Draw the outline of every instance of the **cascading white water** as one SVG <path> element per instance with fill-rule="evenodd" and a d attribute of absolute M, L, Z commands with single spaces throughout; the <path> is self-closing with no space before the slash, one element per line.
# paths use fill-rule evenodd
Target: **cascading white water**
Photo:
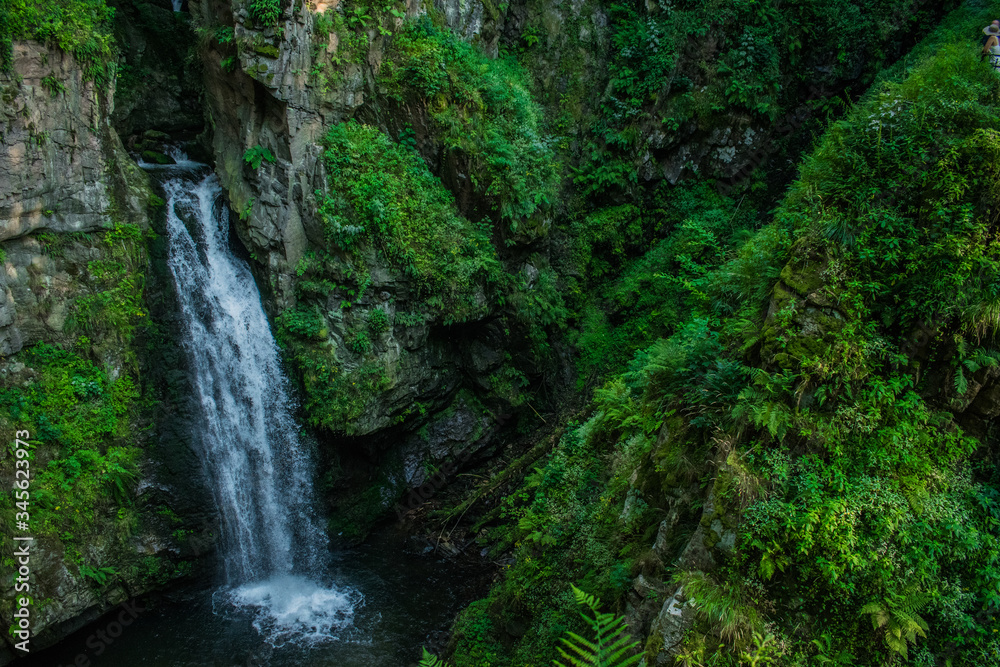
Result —
<path fill-rule="evenodd" d="M 182 0 L 172 0 L 172 7 L 174 12 L 180 12 L 182 9 L 182 4 L 183 4 Z"/>
<path fill-rule="evenodd" d="M 321 583 L 328 545 L 312 509 L 311 459 L 301 441 L 279 356 L 254 280 L 247 265 L 230 252 L 228 213 L 216 177 L 194 169 L 184 155 L 163 185 L 167 198 L 168 263 L 177 289 L 184 328 L 183 344 L 190 360 L 200 416 L 200 432 L 196 433 L 202 461 L 211 482 L 223 525 L 221 545 L 225 584 L 216 601 L 254 611 L 256 626 L 272 644 L 336 638 L 350 623 L 358 595 Z"/>

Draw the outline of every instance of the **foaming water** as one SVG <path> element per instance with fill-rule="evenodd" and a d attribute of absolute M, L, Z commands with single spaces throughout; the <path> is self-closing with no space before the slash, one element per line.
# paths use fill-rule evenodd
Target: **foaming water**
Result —
<path fill-rule="evenodd" d="M 356 639 L 350 634 L 356 609 L 360 604 L 359 596 L 355 593 L 334 588 L 323 588 L 305 577 L 293 575 L 279 575 L 265 581 L 253 582 L 225 592 L 223 597 L 227 603 L 250 612 L 253 616 L 253 626 L 272 647 L 279 648 L 290 641 L 305 645 L 313 645 L 327 641 L 345 639 Z"/>
<path fill-rule="evenodd" d="M 231 252 L 229 244 L 229 211 L 223 201 L 218 180 L 180 153 L 174 154 L 176 175 L 162 183 L 167 197 L 168 265 L 176 286 L 184 328 L 182 343 L 191 363 L 200 418 L 195 439 L 222 521 L 221 549 L 224 583 L 213 598 L 213 608 L 221 614 L 228 607 L 251 613 L 254 627 L 272 647 L 293 643 L 312 644 L 340 639 L 351 625 L 355 607 L 362 602 L 360 594 L 324 579 L 328 564 L 328 544 L 313 506 L 311 458 L 292 416 L 294 406 L 260 297 L 248 266 Z"/>

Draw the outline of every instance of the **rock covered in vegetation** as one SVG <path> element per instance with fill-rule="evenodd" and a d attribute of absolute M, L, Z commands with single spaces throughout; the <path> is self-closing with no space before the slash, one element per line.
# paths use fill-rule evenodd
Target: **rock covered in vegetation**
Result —
<path fill-rule="evenodd" d="M 4 266 L 0 281 L 4 302 L 0 314 L 0 438 L 12 444 L 15 431 L 29 431 L 32 454 L 29 507 L 31 543 L 32 651 L 40 650 L 93 621 L 124 600 L 160 586 L 191 567 L 177 565 L 182 558 L 211 553 L 212 516 L 204 515 L 204 525 L 191 526 L 171 512 L 173 473 L 155 473 L 150 407 L 155 391 L 142 397 L 145 360 L 141 343 L 148 320 L 149 214 L 156 202 L 146 178 L 124 150 L 110 122 L 114 89 L 94 80 L 73 54 L 33 42 L 15 41 L 10 71 L 0 73 L 4 99 L 0 145 L 0 236 Z M 13 579 L 6 580 L 0 614 L 10 626 L 15 596 Z M 14 478 L 14 458 L 8 456 L 0 466 L 0 474 L 8 488 Z M 0 664 L 13 659 L 12 637 L 4 632 Z M 14 498 L 6 492 L 0 505 L 6 517 L 14 518 Z M 190 547 L 197 529 L 198 548 Z"/>

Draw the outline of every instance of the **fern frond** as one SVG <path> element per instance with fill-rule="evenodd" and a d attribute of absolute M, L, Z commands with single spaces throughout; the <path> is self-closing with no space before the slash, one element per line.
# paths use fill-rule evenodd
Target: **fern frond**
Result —
<path fill-rule="evenodd" d="M 450 667 L 446 662 L 431 654 L 423 647 L 423 657 L 419 663 L 419 667 Z"/>
<path fill-rule="evenodd" d="M 591 615 L 581 612 L 581 615 L 594 632 L 595 640 L 590 641 L 573 632 L 567 632 L 562 641 L 566 648 L 556 647 L 565 662 L 553 661 L 558 667 L 629 667 L 638 663 L 642 658 L 641 654 L 626 656 L 639 646 L 639 642 L 633 640 L 626 630 L 624 618 L 613 614 L 599 612 L 600 600 L 595 596 L 587 594 L 573 585 L 573 593 L 578 604 L 588 607 Z"/>

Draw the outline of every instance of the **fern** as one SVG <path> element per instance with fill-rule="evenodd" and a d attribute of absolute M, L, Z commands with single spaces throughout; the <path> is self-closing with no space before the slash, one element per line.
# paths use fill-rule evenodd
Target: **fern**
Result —
<path fill-rule="evenodd" d="M 968 389 L 968 381 L 965 373 L 974 374 L 983 368 L 996 367 L 1000 362 L 1000 352 L 985 350 L 981 348 L 976 349 L 966 356 L 966 340 L 960 337 L 957 342 L 956 351 L 956 359 L 952 362 L 954 369 L 954 391 L 959 395 L 965 394 Z"/>
<path fill-rule="evenodd" d="M 895 594 L 880 601 L 869 602 L 859 611 L 863 615 L 871 615 L 874 629 L 884 628 L 886 645 L 904 658 L 908 658 L 908 643 L 916 643 L 916 636 L 926 637 L 926 632 L 930 627 L 916 612 L 930 601 L 930 596 L 923 593 L 916 592 L 903 595 Z"/>
<path fill-rule="evenodd" d="M 567 662 L 552 661 L 559 667 L 625 667 L 636 664 L 642 659 L 641 655 L 627 655 L 640 645 L 625 631 L 624 618 L 610 613 L 599 612 L 600 600 L 594 596 L 587 594 L 576 587 L 571 586 L 578 604 L 586 606 L 590 609 L 591 615 L 581 612 L 581 615 L 594 632 L 595 638 L 593 642 L 587 640 L 572 632 L 567 632 L 567 637 L 562 640 L 570 652 L 559 646 L 558 651 Z"/>
<path fill-rule="evenodd" d="M 417 667 L 450 667 L 447 663 L 430 653 L 424 647 L 423 652 L 423 656 Z"/>
<path fill-rule="evenodd" d="M 261 166 L 262 162 L 275 163 L 276 159 L 272 152 L 268 149 L 258 144 L 248 149 L 244 154 L 243 158 L 246 163 L 250 165 L 252 169 L 256 170 Z"/>
<path fill-rule="evenodd" d="M 594 634 L 594 641 L 590 641 L 572 632 L 567 632 L 567 637 L 561 640 L 570 651 L 558 646 L 558 651 L 567 662 L 552 661 L 558 667 L 628 667 L 638 664 L 642 658 L 641 654 L 627 655 L 639 647 L 639 642 L 633 641 L 631 636 L 626 632 L 624 618 L 613 614 L 599 612 L 601 602 L 597 597 L 587 594 L 576 587 L 571 586 L 578 603 L 589 608 L 590 614 L 581 612 L 581 616 L 591 628 Z M 423 648 L 423 656 L 418 667 L 451 667 L 448 663 L 433 655 Z"/>
<path fill-rule="evenodd" d="M 108 581 L 109 577 L 113 576 L 117 573 L 115 569 L 110 567 L 101 567 L 95 568 L 85 564 L 79 566 L 79 571 L 82 576 L 93 580 L 99 586 L 103 586 Z"/>

